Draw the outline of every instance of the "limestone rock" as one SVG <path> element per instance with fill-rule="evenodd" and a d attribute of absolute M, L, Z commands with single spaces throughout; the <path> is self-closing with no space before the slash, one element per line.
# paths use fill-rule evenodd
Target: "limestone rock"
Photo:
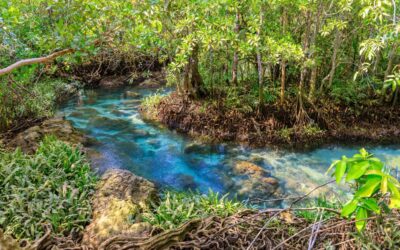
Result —
<path fill-rule="evenodd" d="M 7 146 L 10 148 L 20 147 L 24 153 L 31 153 L 35 152 L 40 142 L 45 135 L 55 135 L 58 139 L 74 144 L 85 144 L 88 142 L 88 138 L 83 135 L 75 130 L 72 126 L 70 122 L 64 119 L 59 117 L 55 117 L 44 121 L 40 124 L 29 128 L 19 133 L 12 138 L 7 142 Z"/>
<path fill-rule="evenodd" d="M 140 221 L 140 213 L 149 208 L 149 203 L 157 198 L 157 191 L 154 184 L 143 178 L 137 176 L 126 170 L 114 169 L 110 169 L 102 176 L 92 201 L 92 222 L 85 230 L 83 238 L 84 243 L 96 249 L 104 240 L 114 235 L 121 234 L 126 234 L 135 237 L 146 237 L 150 235 L 151 225 L 145 222 Z"/>
<path fill-rule="evenodd" d="M 235 180 L 234 187 L 237 191 L 239 196 L 246 197 L 250 199 L 259 198 L 264 199 L 268 199 L 268 197 L 274 196 L 279 188 L 279 180 L 274 177 L 272 177 L 270 172 L 259 166 L 253 163 L 245 161 L 240 161 L 233 165 L 232 171 L 234 175 Z"/>

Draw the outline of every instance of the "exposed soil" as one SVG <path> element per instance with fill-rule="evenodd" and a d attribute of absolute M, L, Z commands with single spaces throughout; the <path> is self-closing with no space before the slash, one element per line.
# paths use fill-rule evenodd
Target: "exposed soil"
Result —
<path fill-rule="evenodd" d="M 332 144 L 341 142 L 350 143 L 364 143 L 368 144 L 375 143 L 385 144 L 396 143 L 400 141 L 400 129 L 398 125 L 400 121 L 400 110 L 381 106 L 353 109 L 342 106 L 316 104 L 305 109 L 310 119 L 307 126 L 296 125 L 295 105 L 287 105 L 282 108 L 276 105 L 268 105 L 261 111 L 246 113 L 233 109 L 229 109 L 223 106 L 223 101 L 219 100 L 217 105 L 212 105 L 210 101 L 200 100 L 190 100 L 175 92 L 163 99 L 156 108 L 158 115 L 157 120 L 170 128 L 193 136 L 215 141 L 233 141 L 256 147 L 275 146 L 302 149 L 319 146 L 328 143 Z"/>

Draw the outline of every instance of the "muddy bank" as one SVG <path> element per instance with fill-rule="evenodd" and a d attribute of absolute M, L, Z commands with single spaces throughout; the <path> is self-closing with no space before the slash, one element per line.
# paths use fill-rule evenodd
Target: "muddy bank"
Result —
<path fill-rule="evenodd" d="M 149 118 L 155 119 L 171 129 L 208 141 L 232 141 L 255 147 L 272 146 L 293 149 L 309 149 L 328 144 L 344 143 L 387 144 L 400 142 L 400 129 L 397 125 L 400 121 L 400 110 L 377 106 L 366 108 L 351 109 L 346 107 L 321 105 L 310 108 L 306 111 L 309 118 L 308 125 L 299 126 L 296 122 L 295 111 L 295 105 L 288 105 L 283 108 L 273 105 L 268 105 L 261 111 L 255 111 L 246 113 L 225 107 L 222 100 L 213 105 L 211 100 L 188 100 L 175 92 L 164 98 L 155 108 L 157 116 Z M 142 115 L 147 116 L 148 110 L 142 110 Z"/>

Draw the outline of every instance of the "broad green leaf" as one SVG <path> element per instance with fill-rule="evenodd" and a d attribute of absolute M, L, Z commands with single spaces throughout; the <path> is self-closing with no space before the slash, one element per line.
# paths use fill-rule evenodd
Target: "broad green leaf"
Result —
<path fill-rule="evenodd" d="M 400 199 L 400 193 L 399 189 L 395 186 L 391 180 L 387 182 L 387 184 L 390 191 L 391 191 L 391 195 L 397 199 Z"/>
<path fill-rule="evenodd" d="M 360 207 L 357 212 L 356 217 L 356 227 L 359 232 L 363 230 L 364 229 L 366 224 L 366 220 L 364 219 L 368 218 L 367 210 L 365 208 L 361 207 Z"/>
<path fill-rule="evenodd" d="M 343 217 L 347 217 L 351 215 L 356 209 L 358 204 L 358 200 L 354 199 L 350 201 L 343 207 L 341 214 Z"/>
<path fill-rule="evenodd" d="M 369 158 L 369 162 L 372 170 L 377 170 L 381 171 L 384 165 L 381 161 L 377 161 L 370 159 Z"/>
<path fill-rule="evenodd" d="M 339 160 L 335 160 L 330 166 L 326 172 L 327 175 L 332 169 L 334 167 L 341 161 Z"/>
<path fill-rule="evenodd" d="M 360 178 L 366 171 L 369 166 L 369 162 L 367 161 L 362 161 L 360 162 L 355 164 L 350 167 L 346 177 L 346 181 L 348 181 Z"/>
<path fill-rule="evenodd" d="M 400 208 L 400 199 L 398 198 L 392 197 L 390 200 L 389 208 L 391 209 L 396 208 Z"/>
<path fill-rule="evenodd" d="M 339 184 L 342 178 L 345 173 L 346 169 L 346 162 L 344 161 L 340 161 L 336 166 L 335 174 L 336 180 L 337 183 Z"/>
<path fill-rule="evenodd" d="M 356 193 L 355 196 L 358 197 L 369 197 L 374 193 L 381 181 L 381 177 L 376 177 L 374 176 L 368 180 Z"/>
<path fill-rule="evenodd" d="M 376 213 L 376 214 L 380 214 L 380 208 L 376 200 L 377 199 L 371 198 L 367 198 L 369 199 L 364 199 L 364 201 L 363 202 L 366 207 L 370 210 Z"/>

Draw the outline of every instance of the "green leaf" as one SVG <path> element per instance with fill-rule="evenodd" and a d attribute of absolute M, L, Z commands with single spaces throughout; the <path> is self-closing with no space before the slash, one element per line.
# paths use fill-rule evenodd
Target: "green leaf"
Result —
<path fill-rule="evenodd" d="M 359 232 L 360 232 L 364 229 L 366 224 L 366 220 L 364 219 L 368 218 L 367 210 L 365 208 L 361 207 L 360 207 L 357 212 L 356 217 L 356 227 Z"/>
<path fill-rule="evenodd" d="M 395 197 L 396 199 L 400 199 L 400 194 L 399 190 L 391 180 L 387 182 L 387 184 L 390 191 L 391 191 L 391 195 Z"/>
<path fill-rule="evenodd" d="M 343 217 L 347 217 L 351 215 L 356 209 L 358 204 L 358 200 L 356 199 L 354 199 L 350 201 L 343 207 L 341 214 Z"/>
<path fill-rule="evenodd" d="M 335 160 L 330 166 L 326 172 L 327 175 L 332 169 L 334 167 L 341 161 L 339 160 Z"/>
<path fill-rule="evenodd" d="M 374 192 L 377 188 L 381 181 L 381 177 L 375 176 L 370 176 L 368 181 L 356 192 L 355 196 L 358 197 L 370 197 Z"/>
<path fill-rule="evenodd" d="M 335 174 L 336 180 L 337 183 L 339 184 L 342 178 L 345 173 L 346 169 L 346 162 L 342 160 L 341 162 L 340 160 L 336 166 Z"/>
<path fill-rule="evenodd" d="M 398 198 L 392 197 L 390 200 L 389 208 L 391 209 L 396 208 L 400 208 L 400 199 Z"/>
<path fill-rule="evenodd" d="M 370 210 L 376 213 L 376 214 L 380 214 L 380 208 L 375 198 L 367 198 L 369 199 L 364 199 L 363 202 L 366 207 Z"/>
<path fill-rule="evenodd" d="M 381 192 L 382 194 L 386 194 L 388 190 L 388 177 L 386 176 L 384 176 L 381 181 L 381 188 L 380 186 Z"/>
<path fill-rule="evenodd" d="M 362 161 L 360 162 L 355 164 L 350 167 L 346 177 L 346 181 L 348 181 L 360 178 L 366 171 L 369 166 L 369 162 L 367 161 Z"/>

